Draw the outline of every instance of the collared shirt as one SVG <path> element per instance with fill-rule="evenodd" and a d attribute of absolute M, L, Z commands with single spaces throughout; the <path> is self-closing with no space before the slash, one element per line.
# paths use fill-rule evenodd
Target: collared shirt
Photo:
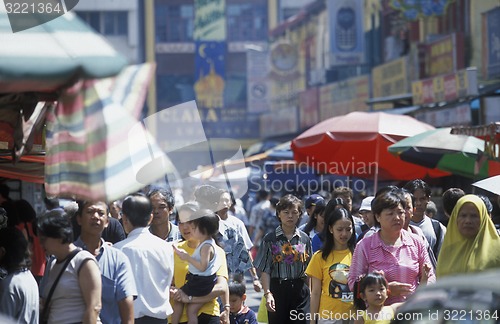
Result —
<path fill-rule="evenodd" d="M 172 244 L 166 242 L 150 233 L 147 227 L 133 229 L 126 239 L 115 244 L 114 247 L 121 250 L 128 258 L 131 264 L 139 298 L 134 301 L 134 318 L 138 318 L 146 316 L 162 319 L 166 319 L 173 311 L 169 301 L 169 289 L 172 281 L 173 273 L 173 251 Z"/>
<path fill-rule="evenodd" d="M 258 324 L 255 312 L 252 310 L 247 306 L 243 306 L 241 310 L 237 313 L 230 313 L 229 318 L 230 316 L 230 324 Z"/>
<path fill-rule="evenodd" d="M 183 239 L 181 234 L 178 228 L 179 227 L 171 222 L 170 223 L 171 228 L 168 235 L 165 239 L 166 242 L 177 242 L 182 240 Z M 149 230 L 152 234 L 151 228 L 149 225 Z"/>
<path fill-rule="evenodd" d="M 420 281 L 422 265 L 427 264 L 431 264 L 425 244 L 421 239 L 405 230 L 401 230 L 401 245 L 397 246 L 389 246 L 383 243 L 380 237 L 380 231 L 371 236 L 363 238 L 357 245 L 354 253 L 348 278 L 350 288 L 352 291 L 355 281 L 362 276 L 374 271 L 383 271 L 387 280 L 389 283 L 395 281 L 403 283 L 407 283 L 411 285 L 410 290 L 412 294 L 418 286 Z M 406 298 L 403 296 L 390 296 L 386 301 L 386 306 L 397 302 L 404 302 Z M 435 282 L 435 276 L 434 271 L 431 267 L 428 283 Z"/>
<path fill-rule="evenodd" d="M 288 240 L 283 232 L 282 227 L 278 226 L 274 232 L 269 233 L 264 237 L 257 256 L 254 262 L 255 267 L 264 272 L 269 273 L 271 278 L 288 279 L 298 279 L 306 277 L 305 271 L 312 255 L 311 241 L 308 235 L 296 228 L 292 238 Z"/>
<path fill-rule="evenodd" d="M 96 257 L 101 273 L 102 283 L 102 308 L 99 316 L 103 324 L 114 323 L 119 324 L 121 321 L 118 302 L 129 296 L 137 297 L 137 291 L 130 263 L 126 255 L 122 252 L 106 243 L 102 238 L 99 253 Z M 77 246 L 88 251 L 88 246 L 79 238 L 73 243 Z"/>
<path fill-rule="evenodd" d="M 228 214 L 226 220 L 221 220 L 223 219 L 219 218 L 220 221 L 224 222 L 230 227 L 237 229 L 238 232 L 242 238 L 245 244 L 245 247 L 249 250 L 253 247 L 253 243 L 248 234 L 248 232 L 244 224 L 241 220 L 234 216 Z"/>
<path fill-rule="evenodd" d="M 252 268 L 252 265 L 249 253 L 242 238 L 237 229 L 230 226 L 225 221 L 219 221 L 219 233 L 216 235 L 217 241 L 224 250 L 226 255 L 228 270 L 230 274 L 236 273 L 241 274 Z"/>

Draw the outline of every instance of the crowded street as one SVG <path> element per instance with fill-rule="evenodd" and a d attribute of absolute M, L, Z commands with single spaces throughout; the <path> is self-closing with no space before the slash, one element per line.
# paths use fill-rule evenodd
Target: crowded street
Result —
<path fill-rule="evenodd" d="M 0 2 L 0 323 L 107 324 L 239 324 L 500 323 L 500 36 L 500 2 L 496 0 L 84 0 L 4 0 Z"/>

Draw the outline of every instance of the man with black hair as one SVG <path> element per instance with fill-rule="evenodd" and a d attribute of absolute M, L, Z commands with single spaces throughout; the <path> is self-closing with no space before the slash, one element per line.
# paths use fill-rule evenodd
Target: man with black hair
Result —
<path fill-rule="evenodd" d="M 419 227 L 423 232 L 437 260 L 446 231 L 446 227 L 438 221 L 427 216 L 425 212 L 427 205 L 430 200 L 431 190 L 427 183 L 420 179 L 416 179 L 409 182 L 403 187 L 414 196 L 415 202 L 413 215 L 409 224 Z"/>
<path fill-rule="evenodd" d="M 100 317 L 103 324 L 134 323 L 134 316 L 133 301 L 137 294 L 135 281 L 130 263 L 126 255 L 117 249 L 112 247 L 101 237 L 104 230 L 109 224 L 111 218 L 108 214 L 108 207 L 106 203 L 97 201 L 82 201 L 78 203 L 78 210 L 76 216 L 77 221 L 81 229 L 81 234 L 73 244 L 91 253 L 96 259 L 101 270 L 102 284 L 102 306 Z"/>
<path fill-rule="evenodd" d="M 124 240 L 119 242 L 113 246 L 123 251 L 131 263 L 139 298 L 134 301 L 134 316 L 136 324 L 149 323 L 167 323 L 167 318 L 173 311 L 169 301 L 169 290 L 173 275 L 173 249 L 171 244 L 150 233 L 148 226 L 152 219 L 152 205 L 149 199 L 142 194 L 134 194 L 125 198 L 122 205 L 122 214 L 123 225 L 129 236 Z"/>
<path fill-rule="evenodd" d="M 151 233 L 168 242 L 176 242 L 183 239 L 177 226 L 170 221 L 170 217 L 174 211 L 175 200 L 171 191 L 167 189 L 155 188 L 148 192 L 147 196 L 151 201 L 153 208 L 153 218 L 149 228 Z"/>
<path fill-rule="evenodd" d="M 446 226 L 453 210 L 457 202 L 461 197 L 465 196 L 465 192 L 462 189 L 458 188 L 449 188 L 443 193 L 442 198 L 443 209 L 445 217 L 443 224 Z"/>

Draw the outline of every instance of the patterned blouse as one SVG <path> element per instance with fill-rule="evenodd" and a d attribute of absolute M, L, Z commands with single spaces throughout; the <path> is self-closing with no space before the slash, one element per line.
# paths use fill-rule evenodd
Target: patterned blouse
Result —
<path fill-rule="evenodd" d="M 262 271 L 270 274 L 271 279 L 301 279 L 306 277 L 305 271 L 312 255 L 311 241 L 308 235 L 297 228 L 291 240 L 287 239 L 280 225 L 274 231 L 269 233 L 264 237 L 257 256 L 254 262 L 255 267 Z"/>

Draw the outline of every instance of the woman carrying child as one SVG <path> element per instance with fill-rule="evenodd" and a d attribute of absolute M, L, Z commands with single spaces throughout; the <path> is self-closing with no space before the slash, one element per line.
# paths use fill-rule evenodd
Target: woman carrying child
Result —
<path fill-rule="evenodd" d="M 187 295 L 193 297 L 198 297 L 208 295 L 213 289 L 217 280 L 216 274 L 220 267 L 220 262 L 218 254 L 216 252 L 216 243 L 213 237 L 218 231 L 219 223 L 218 217 L 211 210 L 205 209 L 194 212 L 192 218 L 193 238 L 201 242 L 196 248 L 192 255 L 174 245 L 174 249 L 179 258 L 189 263 L 189 271 L 186 277 L 186 282 L 180 289 Z M 205 303 L 191 303 L 186 305 L 189 324 L 198 324 L 198 312 Z M 184 304 L 176 300 L 173 307 L 174 311 L 172 318 L 172 323 L 175 324 L 179 323 Z"/>

